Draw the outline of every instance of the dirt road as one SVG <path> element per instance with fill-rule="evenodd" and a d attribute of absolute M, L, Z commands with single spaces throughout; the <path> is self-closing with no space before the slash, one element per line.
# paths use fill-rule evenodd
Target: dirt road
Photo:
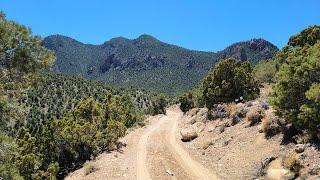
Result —
<path fill-rule="evenodd" d="M 157 179 L 196 179 L 207 180 L 218 179 L 214 174 L 192 158 L 187 151 L 184 150 L 176 133 L 178 120 L 182 117 L 181 111 L 176 108 L 169 108 L 166 116 L 155 116 L 150 118 L 150 124 L 145 127 L 130 133 L 122 139 L 127 143 L 127 146 L 120 152 L 105 153 L 101 155 L 93 162 L 91 162 L 98 170 L 85 176 L 85 168 L 80 169 L 69 175 L 66 179 L 136 179 L 140 180 Z"/>

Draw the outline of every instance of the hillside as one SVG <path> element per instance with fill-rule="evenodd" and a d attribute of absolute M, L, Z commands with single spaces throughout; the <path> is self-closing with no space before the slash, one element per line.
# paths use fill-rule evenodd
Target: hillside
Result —
<path fill-rule="evenodd" d="M 43 45 L 47 48 L 52 50 L 56 53 L 57 59 L 53 67 L 53 71 L 65 74 L 81 76 L 86 78 L 99 80 L 115 86 L 145 88 L 154 91 L 172 95 L 186 91 L 201 81 L 211 67 L 221 58 L 234 57 L 241 60 L 248 60 L 255 63 L 260 60 L 273 57 L 278 50 L 278 48 L 269 42 L 262 39 L 254 39 L 247 41 L 234 44 L 221 51 L 215 53 L 189 50 L 184 48 L 162 42 L 151 36 L 147 35 L 142 35 L 136 39 L 131 40 L 122 37 L 114 38 L 100 45 L 96 45 L 84 44 L 71 38 L 59 35 L 47 36 L 43 41 Z"/>
<path fill-rule="evenodd" d="M 121 89 L 121 90 L 114 89 L 98 82 L 86 80 L 78 77 L 69 77 L 59 74 L 42 74 L 35 80 L 37 80 L 33 86 L 35 87 L 28 90 L 19 101 L 30 110 L 27 117 L 27 122 L 32 122 L 28 124 L 30 130 L 38 126 L 32 123 L 46 122 L 46 123 L 55 118 L 59 118 L 63 117 L 64 113 L 73 109 L 83 100 L 91 97 L 100 102 L 104 101 L 107 94 L 127 97 L 131 100 L 134 106 L 142 113 L 150 111 L 154 103 L 155 95 L 146 91 L 134 89 L 128 90 Z"/>

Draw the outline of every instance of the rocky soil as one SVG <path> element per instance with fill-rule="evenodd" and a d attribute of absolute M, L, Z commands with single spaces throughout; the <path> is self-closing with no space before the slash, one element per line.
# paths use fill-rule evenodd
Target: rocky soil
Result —
<path fill-rule="evenodd" d="M 261 97 L 253 101 L 245 103 L 222 104 L 215 107 L 212 111 L 212 115 L 211 119 L 207 119 L 208 111 L 206 108 L 195 108 L 184 114 L 179 123 L 180 133 L 176 133 L 181 139 L 185 148 L 192 156 L 206 167 L 217 173 L 221 179 L 292 179 L 298 177 L 302 179 L 313 179 L 320 178 L 320 156 L 319 145 L 313 144 L 296 144 L 292 142 L 284 143 L 282 131 L 286 128 L 284 120 L 274 115 L 274 110 L 268 104 L 267 96 L 271 89 L 268 86 L 262 89 Z M 297 174 L 288 168 L 298 166 L 302 169 Z"/>
<path fill-rule="evenodd" d="M 282 133 L 289 128 L 283 120 L 274 115 L 274 110 L 267 104 L 267 96 L 271 89 L 267 87 L 263 89 L 260 97 L 254 101 L 243 103 L 237 103 L 215 105 L 208 120 L 208 110 L 204 108 L 195 108 L 184 114 L 176 107 L 169 108 L 166 115 L 153 116 L 149 118 L 149 124 L 142 128 L 134 129 L 119 141 L 121 145 L 116 150 L 104 153 L 88 163 L 82 168 L 70 174 L 66 179 L 131 179 L 180 179 L 184 180 L 213 179 L 320 179 L 320 144 L 308 143 L 308 136 L 301 135 L 295 138 L 295 141 L 287 141 Z"/>

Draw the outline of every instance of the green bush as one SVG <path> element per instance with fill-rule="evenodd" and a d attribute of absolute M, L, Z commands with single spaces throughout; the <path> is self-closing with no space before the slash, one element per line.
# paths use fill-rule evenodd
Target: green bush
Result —
<path fill-rule="evenodd" d="M 302 47 L 298 46 L 297 47 L 289 46 L 285 47 L 281 54 L 283 64 L 276 76 L 276 83 L 273 88 L 274 90 L 272 97 L 272 103 L 277 111 L 277 114 L 287 119 L 288 122 L 293 124 L 298 130 L 306 130 L 312 134 L 316 133 L 317 129 L 320 124 L 320 103 L 319 99 L 320 95 L 320 51 L 320 40 L 312 46 L 310 46 L 315 40 L 308 37 L 313 37 L 314 33 L 308 35 L 304 35 L 305 29 L 302 34 L 296 36 L 290 39 L 295 39 L 294 43 L 288 43 L 294 45 L 306 45 Z M 306 29 L 311 32 L 318 31 L 318 27 L 314 27 L 316 30 Z M 308 38 L 305 41 L 302 37 Z M 296 42 L 298 38 L 300 42 Z M 320 36 L 314 36 L 316 37 L 320 38 Z"/>
<path fill-rule="evenodd" d="M 31 30 L 25 26 L 19 24 L 13 21 L 7 20 L 4 14 L 0 12 L 0 60 L 1 67 L 13 70 L 15 70 L 20 73 L 24 73 L 35 72 L 40 68 L 44 68 L 52 65 L 55 59 L 53 52 L 41 46 L 42 39 L 38 36 L 32 35 Z"/>
<path fill-rule="evenodd" d="M 203 94 L 206 105 L 210 110 L 214 104 L 224 102 L 232 102 L 236 99 L 238 99 L 241 97 L 245 100 L 250 100 L 260 93 L 259 92 L 258 83 L 254 80 L 253 73 L 253 69 L 249 62 L 243 62 L 233 59 L 227 59 L 225 60 L 221 60 L 209 74 L 205 79 L 203 83 Z"/>
<path fill-rule="evenodd" d="M 271 83 L 275 82 L 275 75 L 277 71 L 277 62 L 274 60 L 263 60 L 265 61 L 260 61 L 259 63 L 255 65 L 254 70 L 254 75 L 256 79 L 257 80 L 261 83 Z"/>
<path fill-rule="evenodd" d="M 180 104 L 180 108 L 183 112 L 187 112 L 188 111 L 194 107 L 193 97 L 191 93 L 187 93 L 189 94 L 186 94 L 180 97 L 179 100 Z"/>
<path fill-rule="evenodd" d="M 12 158 L 16 155 L 17 151 L 17 148 L 13 138 L 10 137 L 6 135 L 0 130 L 0 177 L 4 179 L 16 179 L 18 180 L 23 179 L 20 175 L 19 170 L 12 162 Z"/>
<path fill-rule="evenodd" d="M 317 43 L 317 42 L 320 38 L 320 26 L 316 26 L 315 24 L 315 26 L 311 26 L 303 30 L 298 34 L 294 36 L 291 36 L 289 40 L 288 45 L 294 47 L 298 47 L 296 46 L 302 47 L 308 45 L 312 46 Z"/>
<path fill-rule="evenodd" d="M 153 115 L 160 114 L 166 114 L 166 111 L 167 101 L 163 95 L 160 95 L 156 96 L 153 104 L 152 113 Z"/>

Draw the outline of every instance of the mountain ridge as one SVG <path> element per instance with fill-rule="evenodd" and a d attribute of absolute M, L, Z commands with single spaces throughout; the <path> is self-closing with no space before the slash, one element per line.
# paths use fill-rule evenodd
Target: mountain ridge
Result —
<path fill-rule="evenodd" d="M 76 75 L 91 79 L 99 80 L 115 86 L 124 87 L 138 87 L 172 95 L 178 93 L 184 92 L 193 87 L 200 82 L 214 64 L 221 59 L 232 57 L 241 60 L 248 60 L 254 63 L 258 62 L 259 60 L 272 58 L 278 50 L 276 46 L 266 40 L 260 39 L 252 39 L 249 41 L 238 42 L 218 52 L 210 52 L 187 49 L 179 46 L 166 43 L 150 35 L 143 34 L 134 39 L 130 39 L 122 37 L 117 37 L 98 45 L 86 44 L 69 37 L 61 35 L 52 35 L 44 38 L 43 45 L 47 48 L 53 50 L 56 54 L 57 60 L 52 69 L 55 72 L 71 75 Z"/>

